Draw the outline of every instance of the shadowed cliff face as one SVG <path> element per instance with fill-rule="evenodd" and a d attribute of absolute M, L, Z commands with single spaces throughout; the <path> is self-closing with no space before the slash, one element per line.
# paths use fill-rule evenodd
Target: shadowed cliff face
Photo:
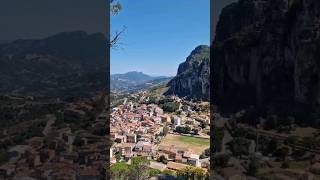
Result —
<path fill-rule="evenodd" d="M 180 64 L 178 70 L 177 75 L 168 83 L 169 89 L 166 93 L 168 95 L 173 95 L 171 94 L 177 95 L 181 97 L 194 98 L 198 99 L 209 100 L 209 70 L 210 72 L 209 65 L 209 51 L 210 51 L 209 47 L 205 45 L 202 45 L 195 48 L 187 58 L 186 61 Z"/>
<path fill-rule="evenodd" d="M 212 45 L 211 54 L 212 62 L 211 67 L 213 68 L 211 79 L 213 95 L 211 101 L 219 106 L 222 110 L 230 112 L 246 108 L 250 106 L 257 107 L 262 113 L 276 113 L 288 115 L 302 116 L 306 120 L 320 118 L 320 15 L 320 1 L 316 0 L 241 0 L 237 3 L 234 3 L 228 6 L 223 10 L 217 27 L 217 31 L 215 39 Z"/>

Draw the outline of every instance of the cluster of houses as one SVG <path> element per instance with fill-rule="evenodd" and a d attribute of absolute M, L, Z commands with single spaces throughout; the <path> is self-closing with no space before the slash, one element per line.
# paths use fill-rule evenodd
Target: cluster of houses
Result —
<path fill-rule="evenodd" d="M 143 104 L 138 107 L 134 107 L 133 103 L 127 103 L 127 104 L 118 106 L 117 108 L 113 108 L 111 115 L 110 122 L 111 120 L 110 128 L 111 140 L 116 143 L 112 148 L 111 151 L 120 155 L 122 159 L 126 161 L 130 160 L 133 156 L 145 156 L 152 159 L 153 153 L 153 146 L 159 142 L 159 137 L 163 136 L 164 122 L 171 122 L 170 116 L 164 115 L 163 110 L 156 105 L 152 104 L 149 105 Z M 112 162 L 116 161 L 115 157 L 113 157 Z"/>
<path fill-rule="evenodd" d="M 184 126 L 190 118 L 182 118 L 181 116 L 173 115 L 169 115 L 163 112 L 163 110 L 158 105 L 154 104 L 134 103 L 125 101 L 123 104 L 112 109 L 110 121 L 111 121 L 110 127 L 111 139 L 114 143 L 111 149 L 111 163 L 115 163 L 119 161 L 129 162 L 132 157 L 140 156 L 144 156 L 150 159 L 158 160 L 162 155 L 168 161 L 167 168 L 173 170 L 177 170 L 189 165 L 200 167 L 207 167 L 209 164 L 202 164 L 199 155 L 191 151 L 190 149 L 182 148 L 175 146 L 168 146 L 160 145 L 161 140 L 165 134 L 164 131 L 165 127 L 171 134 L 175 128 L 179 126 Z M 196 120 L 192 120 L 192 124 Z"/>
<path fill-rule="evenodd" d="M 8 162 L 0 166 L 0 179 L 46 179 L 59 179 L 63 180 L 76 179 L 102 179 L 105 175 L 105 169 L 109 159 L 109 153 L 106 141 L 106 137 L 102 136 L 95 136 L 85 131 L 74 131 L 68 126 L 62 128 L 55 126 L 54 122 L 52 123 L 47 123 L 47 125 L 43 131 L 43 135 L 38 137 L 33 137 L 23 142 L 22 144 L 11 147 L 7 152 Z M 65 116 L 69 115 L 75 118 L 85 117 L 87 112 L 93 110 L 89 103 L 85 103 L 81 103 L 73 104 L 65 108 Z M 101 114 L 91 126 L 97 126 L 102 123 L 102 120 L 106 118 L 105 114 Z"/>
<path fill-rule="evenodd" d="M 173 161 L 173 162 L 186 164 L 198 167 L 201 167 L 200 158 L 198 154 L 196 154 L 190 150 L 189 149 L 177 147 L 172 145 L 173 146 L 159 146 L 158 149 L 158 156 L 163 156 L 169 161 Z"/>

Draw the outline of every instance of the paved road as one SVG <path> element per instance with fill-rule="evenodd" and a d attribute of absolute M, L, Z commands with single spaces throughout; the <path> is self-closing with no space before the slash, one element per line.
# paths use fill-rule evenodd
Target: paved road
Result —
<path fill-rule="evenodd" d="M 152 161 L 151 160 L 150 165 L 149 167 L 155 169 L 161 170 L 161 171 L 165 170 L 167 166 L 165 164 L 157 162 Z"/>

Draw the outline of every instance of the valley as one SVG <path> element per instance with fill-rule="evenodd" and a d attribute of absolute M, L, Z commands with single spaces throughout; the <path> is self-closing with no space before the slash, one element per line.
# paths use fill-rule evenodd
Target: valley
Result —
<path fill-rule="evenodd" d="M 190 170 L 198 172 L 200 178 L 207 178 L 209 174 L 210 160 L 210 112 L 208 98 L 207 94 L 205 93 L 208 88 L 208 81 L 209 47 L 203 45 L 195 48 L 182 64 L 179 65 L 177 76 L 168 78 L 162 77 L 150 80 L 153 77 L 137 72 L 130 72 L 123 74 L 111 75 L 111 87 L 122 85 L 123 90 L 118 90 L 111 93 L 110 135 L 112 143 L 111 152 L 111 175 L 118 174 L 122 167 L 126 167 L 130 168 L 135 161 L 142 161 L 146 163 L 147 167 L 141 174 L 147 179 L 158 176 L 167 175 L 174 179 L 180 177 L 179 173 Z M 129 178 L 127 174 L 121 174 L 122 179 Z M 185 86 L 186 82 L 192 79 L 192 82 Z M 199 86 L 206 88 L 199 92 Z M 201 68 L 201 70 L 203 77 L 198 77 Z M 145 84 L 140 84 L 138 90 L 136 87 L 139 82 Z M 181 92 L 190 89 L 190 92 Z"/>
<path fill-rule="evenodd" d="M 109 106 L 106 94 L 107 73 L 105 61 L 106 56 L 105 49 L 105 37 L 101 33 L 91 34 L 81 31 L 60 33 L 43 39 L 18 40 L 0 45 L 0 111 L 0 179 L 79 179 L 84 178 L 103 179 L 106 175 L 106 166 L 108 162 L 108 139 L 106 135 L 107 112 L 105 111 Z"/>
<path fill-rule="evenodd" d="M 110 86 L 111 92 L 124 93 L 132 93 L 141 91 L 163 84 L 167 84 L 167 83 L 171 78 L 172 77 L 160 76 L 152 76 L 145 74 L 141 72 L 131 71 L 133 72 L 129 72 L 122 74 L 111 74 L 110 77 Z"/>

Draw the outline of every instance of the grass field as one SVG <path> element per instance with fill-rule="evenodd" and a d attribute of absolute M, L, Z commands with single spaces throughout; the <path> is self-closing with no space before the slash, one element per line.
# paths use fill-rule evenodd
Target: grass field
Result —
<path fill-rule="evenodd" d="M 190 149 L 195 152 L 195 153 L 200 155 L 204 150 L 210 147 L 210 141 L 209 139 L 205 139 L 193 137 L 184 136 L 178 135 L 169 134 L 162 140 L 160 145 L 169 146 L 173 145 L 177 147 L 186 148 Z"/>
<path fill-rule="evenodd" d="M 311 165 L 309 161 L 290 161 L 289 164 L 289 168 L 287 169 L 291 169 L 304 170 L 308 169 Z M 271 164 L 276 168 L 281 168 L 282 162 L 272 162 Z"/>

